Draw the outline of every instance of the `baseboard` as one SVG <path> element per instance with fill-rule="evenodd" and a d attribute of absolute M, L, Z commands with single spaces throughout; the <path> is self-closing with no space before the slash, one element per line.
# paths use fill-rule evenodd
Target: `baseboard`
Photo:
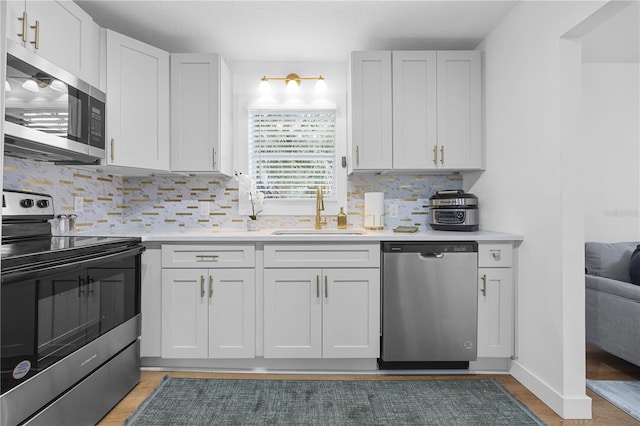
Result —
<path fill-rule="evenodd" d="M 528 389 L 561 417 L 564 419 L 592 419 L 592 402 L 591 398 L 587 396 L 576 398 L 570 398 L 564 397 L 542 380 L 517 361 L 512 361 L 510 374 Z"/>

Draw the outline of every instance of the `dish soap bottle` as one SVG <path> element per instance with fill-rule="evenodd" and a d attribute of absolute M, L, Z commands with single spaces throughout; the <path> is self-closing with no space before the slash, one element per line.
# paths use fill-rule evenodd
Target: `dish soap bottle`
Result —
<path fill-rule="evenodd" d="M 340 229 L 346 229 L 347 227 L 347 216 L 344 212 L 343 207 L 341 207 L 339 212 L 337 216 L 337 228 Z"/>

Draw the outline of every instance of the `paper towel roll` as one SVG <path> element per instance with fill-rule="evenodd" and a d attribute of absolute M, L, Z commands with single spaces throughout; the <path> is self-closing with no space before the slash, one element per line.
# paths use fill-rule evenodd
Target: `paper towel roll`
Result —
<path fill-rule="evenodd" d="M 370 192 L 364 194 L 364 227 L 368 229 L 383 229 L 384 225 L 384 192 Z"/>

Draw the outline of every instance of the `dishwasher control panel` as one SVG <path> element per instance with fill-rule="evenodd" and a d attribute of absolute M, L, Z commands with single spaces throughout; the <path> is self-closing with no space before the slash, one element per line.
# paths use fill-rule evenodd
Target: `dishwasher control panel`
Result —
<path fill-rule="evenodd" d="M 451 242 L 441 243 L 419 242 L 413 243 L 409 242 L 384 242 L 382 248 L 383 252 L 404 253 L 410 253 L 414 252 L 423 253 L 473 253 L 478 251 L 478 243 L 474 241 L 472 242 Z"/>

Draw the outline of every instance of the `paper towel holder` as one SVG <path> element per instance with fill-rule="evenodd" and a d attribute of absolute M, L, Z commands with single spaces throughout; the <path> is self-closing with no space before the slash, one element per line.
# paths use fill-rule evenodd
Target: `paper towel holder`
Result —
<path fill-rule="evenodd" d="M 364 228 L 368 230 L 383 230 L 384 228 L 384 216 L 387 214 L 381 214 L 379 217 L 379 221 L 376 221 L 376 216 L 372 214 L 364 215 L 366 219 L 368 217 L 373 217 L 373 221 L 374 226 L 367 226 L 365 225 Z M 375 226 L 376 223 L 380 225 L 381 226 Z M 365 218 L 365 222 L 366 223 L 367 222 Z"/>

